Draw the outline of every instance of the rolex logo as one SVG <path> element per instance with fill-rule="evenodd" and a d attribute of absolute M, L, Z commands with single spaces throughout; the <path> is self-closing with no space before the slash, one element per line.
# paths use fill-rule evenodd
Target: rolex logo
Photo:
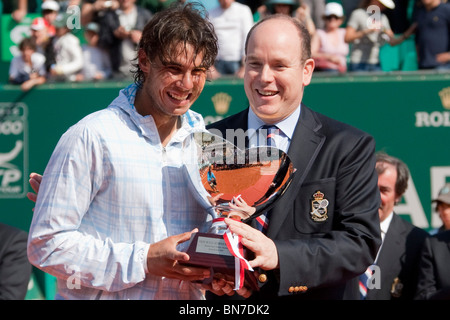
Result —
<path fill-rule="evenodd" d="M 448 87 L 443 89 L 439 92 L 439 95 L 443 106 L 445 109 L 449 109 L 450 111 L 450 87 Z"/>
<path fill-rule="evenodd" d="M 415 114 L 416 120 L 415 127 L 450 127 L 450 111 L 442 111 L 437 111 L 430 112 L 424 111 L 417 111 Z M 443 108 L 449 110 L 450 110 L 450 87 L 446 87 L 439 91 L 439 94 Z"/>
<path fill-rule="evenodd" d="M 213 103 L 216 113 L 222 115 L 228 112 L 230 104 L 232 97 L 228 94 L 224 92 L 220 92 L 216 94 L 211 98 L 211 99 Z"/>

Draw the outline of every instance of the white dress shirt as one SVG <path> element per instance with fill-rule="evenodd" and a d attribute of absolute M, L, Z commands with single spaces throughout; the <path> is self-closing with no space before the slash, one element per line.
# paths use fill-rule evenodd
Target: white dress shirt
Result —
<path fill-rule="evenodd" d="M 379 249 L 375 260 L 375 264 L 376 264 L 379 254 L 381 251 L 384 241 L 386 234 L 388 230 L 393 217 L 393 212 L 392 212 L 381 222 L 380 223 L 381 235 L 382 243 Z"/>
<path fill-rule="evenodd" d="M 275 124 L 280 130 L 278 134 L 274 137 L 275 143 L 275 147 L 287 153 L 295 129 L 300 115 L 301 109 L 300 105 L 290 116 L 283 120 Z M 249 108 L 248 123 L 248 129 L 249 147 L 258 147 L 258 140 L 261 141 L 261 137 L 258 137 L 258 131 L 265 123 L 260 119 L 256 115 L 251 108 Z M 267 138 L 263 137 L 264 141 Z"/>
<path fill-rule="evenodd" d="M 134 109 L 135 85 L 129 85 L 107 108 L 89 115 L 73 126 L 62 136 L 52 155 L 44 173 L 29 233 L 28 255 L 31 262 L 44 271 L 56 276 L 58 280 L 58 298 L 70 299 L 203 299 L 202 291 L 190 283 L 151 275 L 147 271 L 147 253 L 151 244 L 171 236 L 183 233 L 203 225 L 207 219 L 207 199 L 202 204 L 190 185 L 185 165 L 196 159 L 197 151 L 191 133 L 205 130 L 202 116 L 190 110 L 182 118 L 182 126 L 163 148 L 152 116 L 143 117 Z"/>

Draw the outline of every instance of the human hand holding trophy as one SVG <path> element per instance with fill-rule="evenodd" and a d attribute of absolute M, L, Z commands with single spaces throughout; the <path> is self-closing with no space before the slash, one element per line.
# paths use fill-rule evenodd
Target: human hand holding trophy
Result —
<path fill-rule="evenodd" d="M 235 284 L 233 289 L 238 290 L 244 286 L 248 287 L 252 290 L 258 290 L 258 283 L 254 272 L 248 261 L 255 254 L 246 248 L 246 240 L 238 234 L 241 227 L 251 232 L 263 234 L 248 226 L 250 222 L 269 210 L 282 195 L 291 182 L 295 170 L 287 154 L 277 148 L 265 146 L 243 150 L 219 136 L 206 132 L 199 132 L 194 134 L 194 139 L 197 146 L 197 170 L 191 170 L 189 175 L 193 186 L 197 189 L 202 189 L 207 191 L 212 206 L 210 212 L 212 217 L 208 232 L 193 233 L 186 253 L 190 256 L 189 261 L 179 262 L 186 265 L 211 268 L 212 279 L 226 279 Z M 247 246 L 257 251 L 265 249 L 259 249 L 247 242 Z"/>

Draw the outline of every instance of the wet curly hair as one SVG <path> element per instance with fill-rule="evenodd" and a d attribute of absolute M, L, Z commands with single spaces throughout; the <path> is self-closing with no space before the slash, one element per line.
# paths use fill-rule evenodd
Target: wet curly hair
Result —
<path fill-rule="evenodd" d="M 181 50 L 186 50 L 188 45 L 192 46 L 195 50 L 194 61 L 198 54 L 203 54 L 203 58 L 201 67 L 208 69 L 214 64 L 218 51 L 218 41 L 212 23 L 208 20 L 206 11 L 202 5 L 197 3 L 192 3 L 184 4 L 176 3 L 166 9 L 156 13 L 144 28 L 138 49 L 143 50 L 151 63 L 159 60 L 164 64 L 169 62 L 181 53 L 179 44 L 182 44 Z M 145 80 L 145 74 L 140 68 L 137 56 L 133 63 L 133 70 L 132 70 L 134 81 L 137 85 L 141 85 Z"/>

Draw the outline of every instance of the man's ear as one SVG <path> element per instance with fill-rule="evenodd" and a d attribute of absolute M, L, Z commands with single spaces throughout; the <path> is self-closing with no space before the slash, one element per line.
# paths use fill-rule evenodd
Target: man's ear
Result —
<path fill-rule="evenodd" d="M 303 85 L 306 86 L 310 84 L 315 66 L 315 64 L 314 60 L 310 58 L 306 60 L 303 69 Z"/>
<path fill-rule="evenodd" d="M 138 63 L 141 70 L 147 75 L 150 69 L 150 62 L 144 50 L 143 49 L 139 49 L 138 54 Z"/>

